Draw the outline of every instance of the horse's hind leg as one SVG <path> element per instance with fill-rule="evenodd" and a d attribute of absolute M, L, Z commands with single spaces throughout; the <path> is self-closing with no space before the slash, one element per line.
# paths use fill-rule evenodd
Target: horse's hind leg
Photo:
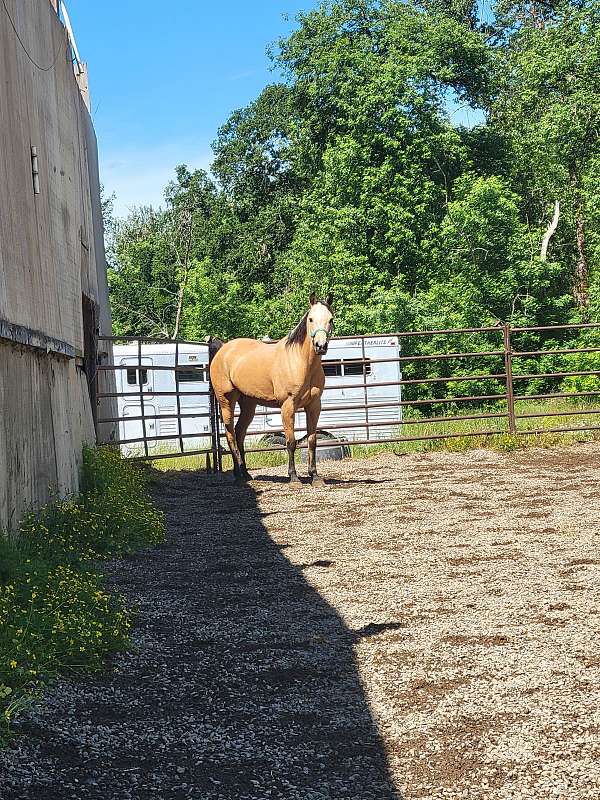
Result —
<path fill-rule="evenodd" d="M 232 455 L 234 476 L 237 479 L 241 478 L 243 474 L 241 455 L 237 445 L 234 422 L 235 412 L 235 407 L 240 395 L 239 391 L 233 390 L 219 397 L 222 417 L 226 433 L 227 441 Z"/>
<path fill-rule="evenodd" d="M 318 398 L 305 408 L 307 424 L 308 463 L 308 470 L 313 486 L 323 486 L 325 481 L 317 474 L 316 457 L 317 427 L 320 414 L 321 406 L 320 398 Z"/>
<path fill-rule="evenodd" d="M 281 407 L 282 418 L 288 453 L 288 473 L 291 483 L 301 483 L 296 473 L 295 460 L 295 453 L 297 445 L 295 434 L 295 428 L 294 424 L 295 412 L 293 401 L 290 399 L 284 402 Z"/>
<path fill-rule="evenodd" d="M 244 447 L 244 443 L 248 427 L 254 418 L 257 402 L 247 397 L 242 395 L 239 400 L 240 410 L 240 415 L 235 426 L 235 433 L 237 446 L 241 459 L 241 470 L 244 478 L 250 480 L 251 476 L 247 470 Z"/>

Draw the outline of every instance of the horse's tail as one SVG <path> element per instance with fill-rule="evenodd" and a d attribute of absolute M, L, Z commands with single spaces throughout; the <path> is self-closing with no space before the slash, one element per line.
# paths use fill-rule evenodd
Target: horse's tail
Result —
<path fill-rule="evenodd" d="M 212 360 L 218 351 L 224 344 L 223 340 L 216 337 L 208 336 L 205 341 L 206 341 L 208 345 L 209 357 L 209 361 L 213 361 Z"/>

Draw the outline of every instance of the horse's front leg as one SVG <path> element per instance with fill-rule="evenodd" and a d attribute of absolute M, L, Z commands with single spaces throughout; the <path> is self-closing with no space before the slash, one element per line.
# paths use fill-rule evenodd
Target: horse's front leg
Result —
<path fill-rule="evenodd" d="M 313 486 L 324 486 L 324 481 L 317 473 L 316 451 L 317 435 L 317 429 L 321 408 L 321 402 L 320 397 L 316 397 L 305 409 L 307 424 L 308 462 L 308 472 Z"/>
<path fill-rule="evenodd" d="M 296 473 L 295 458 L 295 453 L 297 446 L 295 435 L 295 409 L 293 400 L 290 398 L 281 405 L 282 422 L 286 439 L 288 455 L 288 474 L 291 483 L 301 483 Z"/>

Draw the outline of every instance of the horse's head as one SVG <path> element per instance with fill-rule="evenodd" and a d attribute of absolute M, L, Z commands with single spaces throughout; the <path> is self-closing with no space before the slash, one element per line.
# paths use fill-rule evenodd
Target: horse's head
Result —
<path fill-rule="evenodd" d="M 310 297 L 310 307 L 306 318 L 307 332 L 312 342 L 312 346 L 318 355 L 325 355 L 327 352 L 329 339 L 332 333 L 333 314 L 331 308 L 333 297 L 330 293 L 324 301 L 319 301 L 314 293 Z"/>

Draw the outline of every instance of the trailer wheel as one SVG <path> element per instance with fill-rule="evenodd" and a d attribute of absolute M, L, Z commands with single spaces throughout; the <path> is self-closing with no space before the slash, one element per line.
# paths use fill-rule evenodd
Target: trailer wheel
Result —
<path fill-rule="evenodd" d="M 275 433 L 271 434 L 267 434 L 261 437 L 259 441 L 259 445 L 272 446 L 286 446 L 286 441 L 285 437 L 283 433 Z"/>
<path fill-rule="evenodd" d="M 317 447 L 316 454 L 317 462 L 328 460 L 340 460 L 351 457 L 351 450 L 345 439 L 340 439 L 330 432 L 323 430 L 317 430 L 317 439 L 321 441 L 326 440 L 333 442 L 331 447 Z M 265 434 L 259 441 L 260 445 L 271 446 L 286 446 L 286 440 L 283 433 Z M 300 459 L 302 463 L 307 463 L 307 449 L 303 447 L 300 451 Z M 305 436 L 298 440 L 299 444 L 303 444 L 307 438 Z"/>
<path fill-rule="evenodd" d="M 338 438 L 333 434 L 325 430 L 317 430 L 317 441 L 331 441 L 331 446 L 323 447 L 317 447 L 316 452 L 316 461 L 319 462 L 330 460 L 337 461 L 351 457 L 351 450 L 345 439 Z M 307 449 L 302 449 L 300 458 L 302 463 L 307 462 Z M 305 437 L 300 441 L 305 441 Z"/>

